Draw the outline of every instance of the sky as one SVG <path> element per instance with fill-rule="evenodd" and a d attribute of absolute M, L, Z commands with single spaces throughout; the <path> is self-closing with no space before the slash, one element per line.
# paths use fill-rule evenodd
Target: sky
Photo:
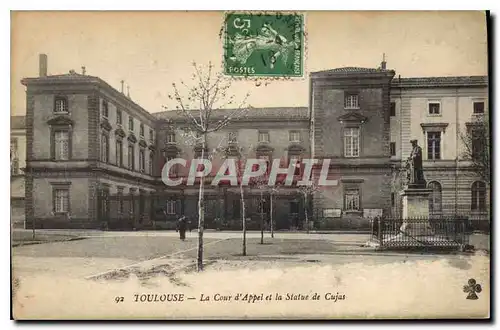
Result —
<path fill-rule="evenodd" d="M 211 62 L 221 69 L 223 58 L 223 42 L 219 36 L 225 13 L 216 11 L 202 12 L 43 12 L 13 12 L 11 16 L 11 115 L 25 115 L 25 88 L 19 81 L 25 77 L 36 77 L 38 73 L 38 54 L 48 54 L 48 74 L 66 74 L 72 69 L 80 73 L 83 65 L 88 75 L 98 76 L 119 91 L 122 78 L 129 87 L 131 98 L 149 112 L 163 111 L 162 105 L 172 108 L 176 106 L 167 96 L 172 93 L 172 83 L 188 79 L 193 72 L 192 62 L 203 64 Z M 308 106 L 308 73 L 345 66 L 378 67 L 382 59 L 382 53 L 386 54 L 387 67 L 403 77 L 470 75 L 487 75 L 487 38 L 485 12 L 449 12 L 351 12 L 315 11 L 305 13 L 306 46 L 305 61 L 305 77 L 288 81 L 280 80 L 258 86 L 255 81 L 241 80 L 233 82 L 231 91 L 238 99 L 250 92 L 248 103 L 254 107 Z"/>

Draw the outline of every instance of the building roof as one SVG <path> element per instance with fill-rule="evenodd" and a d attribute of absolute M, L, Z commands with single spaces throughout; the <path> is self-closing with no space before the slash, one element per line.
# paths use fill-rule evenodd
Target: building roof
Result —
<path fill-rule="evenodd" d="M 76 73 L 73 69 L 67 74 L 50 75 L 39 77 L 35 77 L 23 78 L 21 81 L 22 84 L 26 86 L 31 84 L 36 85 L 51 83 L 57 84 L 84 83 L 91 83 L 99 85 L 103 87 L 112 92 L 116 98 L 117 97 L 122 98 L 133 105 L 133 107 L 145 116 L 150 120 L 154 120 L 155 119 L 152 114 L 143 108 L 129 97 L 112 86 L 102 79 L 96 76 L 93 76 Z"/>
<path fill-rule="evenodd" d="M 360 74 L 394 74 L 396 71 L 392 70 L 377 68 L 355 67 L 342 67 L 314 72 L 311 73 L 311 76 L 327 76 L 334 75 L 334 76 L 338 75 L 342 76 L 343 75 L 348 75 L 353 73 Z"/>
<path fill-rule="evenodd" d="M 26 128 L 25 121 L 25 116 L 11 116 L 11 129 L 24 129 Z"/>
<path fill-rule="evenodd" d="M 280 120 L 284 120 L 288 121 L 293 120 L 308 120 L 309 116 L 308 107 L 268 107 L 264 108 L 250 108 L 244 117 L 238 120 L 249 120 L 262 119 L 273 120 L 271 119 Z M 171 110 L 162 112 L 152 113 L 156 118 L 162 120 L 168 120 L 185 119 L 181 110 Z M 235 111 L 237 109 L 215 109 L 213 113 L 214 118 L 221 118 Z M 196 113 L 197 110 L 192 110 Z"/>
<path fill-rule="evenodd" d="M 312 73 L 340 73 L 347 72 L 374 72 L 385 71 L 380 69 L 375 68 L 355 67 L 339 67 L 341 68 L 337 68 L 325 70 L 314 72 Z"/>
<path fill-rule="evenodd" d="M 488 85 L 488 76 L 445 76 L 443 77 L 423 77 L 401 78 L 394 78 L 392 82 L 392 87 L 409 88 L 436 87 L 461 87 L 480 86 L 484 87 Z"/>

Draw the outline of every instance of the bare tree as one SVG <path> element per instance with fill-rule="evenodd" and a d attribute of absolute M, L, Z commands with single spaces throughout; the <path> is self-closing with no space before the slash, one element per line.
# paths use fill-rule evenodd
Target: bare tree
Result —
<path fill-rule="evenodd" d="M 210 62 L 206 68 L 193 63 L 194 72 L 191 78 L 191 86 L 181 81 L 179 86 L 173 82 L 173 95 L 168 96 L 177 103 L 176 107 L 189 122 L 191 130 L 195 132 L 195 138 L 199 140 L 201 149 L 200 159 L 209 158 L 207 146 L 208 138 L 211 133 L 219 131 L 225 127 L 231 122 L 245 115 L 249 107 L 246 103 L 249 94 L 246 94 L 242 101 L 235 104 L 235 95 L 228 95 L 231 85 L 231 81 L 224 76 L 222 72 L 214 72 L 214 66 Z M 204 218 L 204 179 L 201 177 L 199 185 L 198 214 L 198 242 L 197 265 L 198 272 L 203 270 L 203 240 Z M 216 113 L 216 109 L 228 108 L 229 106 L 233 109 L 224 111 L 224 114 Z"/>
<path fill-rule="evenodd" d="M 491 176 L 490 139 L 489 123 L 485 118 L 468 124 L 466 130 L 460 134 L 461 140 L 464 146 L 463 158 L 470 161 L 472 165 L 474 173 L 482 178 L 486 182 L 489 184 Z"/>
<path fill-rule="evenodd" d="M 240 213 L 242 224 L 242 255 L 247 256 L 246 234 L 246 207 L 243 180 L 244 164 L 248 157 L 248 153 L 252 148 L 251 146 L 246 153 L 244 147 L 238 146 L 236 142 L 235 144 L 223 148 L 223 153 L 226 159 L 232 155 L 236 155 L 237 162 L 236 169 L 237 173 L 236 173 L 240 196 L 240 203 L 241 209 Z"/>

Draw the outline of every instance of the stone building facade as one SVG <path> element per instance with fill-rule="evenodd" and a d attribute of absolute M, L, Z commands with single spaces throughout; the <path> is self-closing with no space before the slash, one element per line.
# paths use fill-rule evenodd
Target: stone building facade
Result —
<path fill-rule="evenodd" d="M 330 161 L 329 178 L 337 184 L 315 190 L 312 200 L 306 201 L 295 187 L 283 187 L 273 198 L 273 218 L 277 229 L 303 228 L 306 207 L 316 228 L 348 229 L 367 228 L 369 219 L 377 215 L 398 216 L 399 210 L 400 168 L 410 152 L 410 139 L 417 139 L 424 150 L 426 179 L 436 192 L 432 197 L 433 212 L 449 215 L 456 213 L 486 216 L 489 205 L 489 185 L 478 178 L 468 162 L 462 159 L 459 132 L 471 121 L 488 114 L 487 77 L 399 78 L 382 63 L 381 68 L 342 68 L 312 73 L 310 77 L 310 107 L 250 109 L 245 117 L 231 123 L 222 130 L 209 136 L 208 149 L 238 146 L 247 158 L 279 159 L 285 168 L 291 159 L 312 158 Z M 47 59 L 42 54 L 39 77 L 22 79 L 27 97 L 26 122 L 26 225 L 47 228 L 101 228 L 106 221 L 103 216 L 118 217 L 110 214 L 107 196 L 141 196 L 150 201 L 119 212 L 133 212 L 134 227 L 153 228 L 168 227 L 167 222 L 183 214 L 191 218 L 197 218 L 197 187 L 182 185 L 168 188 L 161 180 L 163 166 L 167 160 L 178 157 L 189 159 L 199 157 L 200 148 L 186 140 L 187 121 L 176 111 L 149 113 L 122 91 L 117 90 L 97 77 L 72 72 L 62 75 L 46 76 Z M 222 219 L 236 229 L 240 223 L 240 195 L 237 187 L 207 185 L 206 191 L 207 202 L 205 208 L 207 227 L 216 227 L 215 219 Z M 269 220 L 271 199 L 268 192 L 261 203 L 261 190 L 255 185 L 245 189 L 250 227 L 262 216 Z M 162 223 L 156 223 L 154 200 L 162 205 Z M 231 110 L 217 110 L 214 116 L 223 116 Z M 299 167 L 295 175 L 299 178 L 303 169 Z M 214 162 L 222 161 L 220 154 Z M 317 176 L 319 168 L 312 172 Z"/>
<path fill-rule="evenodd" d="M 10 149 L 11 181 L 11 225 L 15 227 L 24 227 L 25 213 L 25 182 L 24 171 L 26 164 L 26 133 L 25 116 L 11 116 Z"/>

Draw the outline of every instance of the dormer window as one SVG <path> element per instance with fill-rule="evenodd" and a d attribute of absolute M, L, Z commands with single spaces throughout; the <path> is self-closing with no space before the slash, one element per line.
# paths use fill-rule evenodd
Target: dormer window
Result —
<path fill-rule="evenodd" d="M 344 108 L 347 109 L 358 109 L 359 107 L 359 100 L 358 94 L 354 93 L 345 93 L 344 100 Z"/>
<path fill-rule="evenodd" d="M 68 113 L 68 102 L 66 98 L 64 97 L 57 97 L 55 98 L 54 109 L 54 113 Z"/>

